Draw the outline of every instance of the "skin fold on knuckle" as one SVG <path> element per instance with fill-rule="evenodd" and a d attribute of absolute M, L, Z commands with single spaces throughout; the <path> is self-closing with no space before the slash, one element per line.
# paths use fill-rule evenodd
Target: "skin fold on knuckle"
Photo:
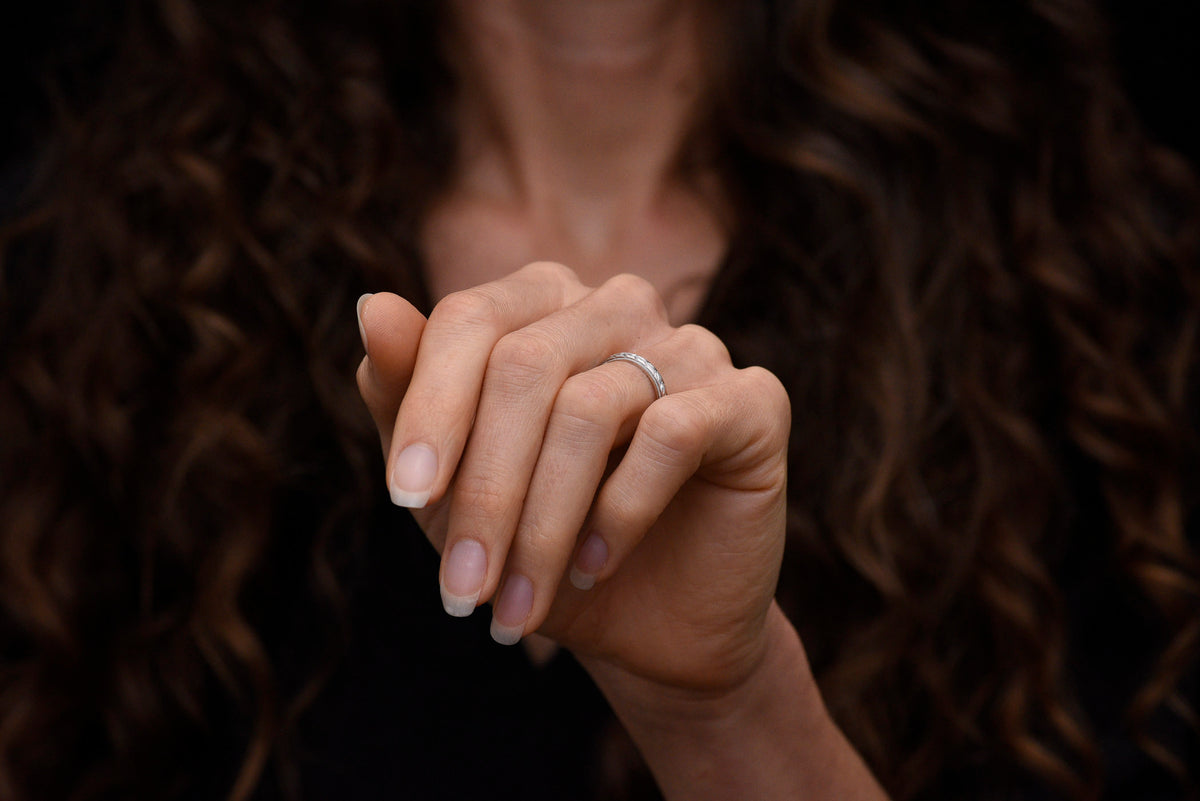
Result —
<path fill-rule="evenodd" d="M 676 332 L 681 352 L 688 354 L 689 358 L 697 359 L 710 370 L 717 371 L 731 366 L 731 359 L 728 349 L 721 339 L 708 329 L 693 323 L 688 323 L 679 327 Z"/>
<path fill-rule="evenodd" d="M 736 486 L 741 489 L 774 492 L 782 491 L 786 485 L 787 469 L 787 452 L 791 414 L 789 398 L 781 383 L 772 373 L 760 367 L 752 367 L 737 371 L 732 387 L 735 395 L 726 415 L 728 419 L 726 423 L 733 435 L 714 448 L 704 468 L 706 475 L 727 477 L 737 475 Z"/>
<path fill-rule="evenodd" d="M 507 398 L 522 399 L 544 387 L 547 382 L 556 380 L 559 365 L 562 361 L 561 347 L 550 335 L 525 329 L 503 336 L 495 346 L 488 360 L 487 375 L 488 389 L 501 392 Z"/>
<path fill-rule="evenodd" d="M 569 267 L 561 263 L 552 261 L 535 261 L 524 266 L 516 273 L 524 277 L 529 277 L 536 281 L 543 281 L 563 285 L 580 284 L 576 273 Z"/>
<path fill-rule="evenodd" d="M 594 419 L 564 411 L 556 408 L 551 417 L 546 444 L 560 450 L 566 450 L 583 458 L 603 448 L 606 452 L 614 439 L 615 427 Z"/>
<path fill-rule="evenodd" d="M 750 366 L 739 371 L 740 376 L 747 386 L 748 397 L 756 399 L 760 405 L 770 441 L 778 447 L 785 447 L 787 438 L 791 428 L 791 401 L 786 389 L 780 380 L 767 369 L 757 366 Z"/>
<path fill-rule="evenodd" d="M 656 288 L 646 279 L 634 274 L 622 273 L 607 280 L 602 286 L 602 290 L 618 299 L 624 306 L 633 308 L 636 316 L 665 322 L 668 318 L 666 306 Z"/>
<path fill-rule="evenodd" d="M 609 539 L 610 559 L 598 576 L 601 580 L 617 571 L 620 556 L 624 551 L 627 543 L 637 540 L 653 525 L 658 515 L 658 510 L 646 496 L 642 488 L 626 483 L 612 486 L 602 495 L 592 518 L 598 528 L 603 530 Z"/>
<path fill-rule="evenodd" d="M 648 408 L 639 425 L 637 436 L 641 439 L 640 450 L 644 455 L 665 467 L 671 468 L 698 463 L 699 457 L 709 439 L 712 425 L 709 411 L 688 395 L 667 395 Z"/>
<path fill-rule="evenodd" d="M 505 574 L 519 574 L 527 577 L 534 586 L 534 609 L 547 610 L 551 604 L 556 589 L 568 565 L 571 544 L 556 526 L 545 527 L 535 523 L 531 525 L 523 524 L 515 539 L 505 564 Z"/>
<path fill-rule="evenodd" d="M 495 523 L 512 517 L 520 501 L 505 484 L 494 477 L 503 473 L 497 470 L 477 467 L 456 479 L 453 489 L 454 494 L 453 505 L 456 514 L 461 518 L 463 514 L 469 515 L 471 520 Z"/>
<path fill-rule="evenodd" d="M 464 338 L 470 338 L 472 332 L 482 331 L 495 338 L 501 334 L 507 310 L 497 292 L 491 287 L 481 286 L 452 293 L 443 298 L 431 312 L 427 328 L 462 330 Z"/>
<path fill-rule="evenodd" d="M 594 447 L 609 442 L 619 422 L 617 415 L 624 405 L 623 390 L 610 377 L 585 373 L 569 378 L 560 391 L 554 405 L 549 429 L 559 434 L 568 442 L 581 447 Z"/>

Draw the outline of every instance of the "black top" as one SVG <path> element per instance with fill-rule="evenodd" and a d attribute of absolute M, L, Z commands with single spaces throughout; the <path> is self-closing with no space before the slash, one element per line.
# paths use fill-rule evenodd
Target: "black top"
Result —
<path fill-rule="evenodd" d="M 612 717 L 602 697 L 569 653 L 561 651 L 542 667 L 533 667 L 523 648 L 497 645 L 489 637 L 490 607 L 481 607 L 468 619 L 450 618 L 442 609 L 437 581 L 439 558 L 405 509 L 385 509 L 362 554 L 353 607 L 352 640 L 348 657 L 305 726 L 308 747 L 301 758 L 305 799 L 426 799 L 443 801 L 475 799 L 591 799 L 597 782 L 599 740 Z"/>

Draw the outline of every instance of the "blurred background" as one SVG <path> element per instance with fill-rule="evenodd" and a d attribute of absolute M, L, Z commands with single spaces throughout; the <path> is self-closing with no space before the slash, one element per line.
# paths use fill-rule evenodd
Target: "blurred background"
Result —
<path fill-rule="evenodd" d="M 1200 32 L 1200 0 L 1101 0 L 1113 23 L 1119 68 L 1130 95 L 1153 136 L 1186 156 L 1193 165 L 1200 165 L 1200 115 L 1195 112 L 1200 76 L 1200 48 L 1195 45 Z M 103 26 L 104 9 L 117 0 L 40 0 L 32 2 L 10 4 L 0 29 L 0 81 L 3 87 L 4 122 L 0 127 L 0 181 L 8 185 L 0 188 L 0 196 L 10 197 L 8 190 L 22 171 L 19 163 L 37 146 L 38 128 L 47 111 L 42 75 L 49 57 L 65 58 L 77 64 L 104 58 L 102 49 L 80 50 L 78 42 L 95 39 L 95 29 Z"/>

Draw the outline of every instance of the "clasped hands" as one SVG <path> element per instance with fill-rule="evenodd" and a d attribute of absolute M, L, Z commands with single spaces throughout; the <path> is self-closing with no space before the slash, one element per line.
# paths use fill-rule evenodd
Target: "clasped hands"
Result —
<path fill-rule="evenodd" d="M 573 651 L 581 660 L 665 687 L 717 693 L 745 681 L 763 659 L 775 626 L 768 625 L 784 540 L 789 400 L 778 379 L 762 368 L 736 369 L 718 337 L 696 325 L 671 326 L 657 292 L 645 280 L 624 274 L 591 289 L 561 264 L 533 263 L 507 277 L 444 297 L 427 319 L 401 297 L 386 293 L 364 296 L 358 307 L 366 355 L 357 373 L 358 386 L 380 434 L 392 500 L 409 508 L 442 559 L 439 583 L 449 614 L 468 615 L 481 603 L 493 604 L 492 637 L 507 644 L 537 630 Z M 640 354 L 660 370 L 669 394 L 659 399 L 645 373 L 634 363 L 604 360 L 622 350 Z"/>

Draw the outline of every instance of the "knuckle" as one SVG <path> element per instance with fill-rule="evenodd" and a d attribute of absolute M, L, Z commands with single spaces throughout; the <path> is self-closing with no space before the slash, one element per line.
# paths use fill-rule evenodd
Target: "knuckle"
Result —
<path fill-rule="evenodd" d="M 743 385 L 742 390 L 748 403 L 760 410 L 755 416 L 759 436 L 756 438 L 764 453 L 785 454 L 791 429 L 791 402 L 785 387 L 774 374 L 762 367 L 749 367 L 738 371 L 738 379 Z"/>
<path fill-rule="evenodd" d="M 623 273 L 612 277 L 604 285 L 604 289 L 620 297 L 624 303 L 631 304 L 646 315 L 665 320 L 667 316 L 666 307 L 654 285 L 644 278 L 635 274 Z"/>
<path fill-rule="evenodd" d="M 494 478 L 496 472 L 474 472 L 460 478 L 456 483 L 454 491 L 456 505 L 467 510 L 472 517 L 487 519 L 501 519 L 508 515 L 516 504 L 512 495 L 502 483 Z"/>
<path fill-rule="evenodd" d="M 563 412 L 579 417 L 595 420 L 611 416 L 618 407 L 622 391 L 617 382 L 611 375 L 591 371 L 570 377 L 564 384 L 559 394 L 557 405 Z"/>
<path fill-rule="evenodd" d="M 451 325 L 485 329 L 490 331 L 498 329 L 504 314 L 501 302 L 494 292 L 485 287 L 476 287 L 449 294 L 439 302 L 430 315 L 430 325 Z"/>
<path fill-rule="evenodd" d="M 595 440 L 615 424 L 614 418 L 620 408 L 620 389 L 608 376 L 583 373 L 572 377 L 565 382 L 558 395 L 552 413 L 553 422 L 573 438 L 590 441 Z"/>
<path fill-rule="evenodd" d="M 769 409 L 771 419 L 777 421 L 778 427 L 785 431 L 790 430 L 791 414 L 791 402 L 786 388 L 776 375 L 765 368 L 758 366 L 750 366 L 739 371 L 740 378 L 747 383 L 750 397 L 757 398 Z"/>
<path fill-rule="evenodd" d="M 706 440 L 711 423 L 707 411 L 684 395 L 674 395 L 661 399 L 650 406 L 642 418 L 639 430 L 653 449 L 666 463 L 677 463 L 694 453 Z"/>
<path fill-rule="evenodd" d="M 562 544 L 553 527 L 540 520 L 523 520 L 516 535 L 510 565 L 519 569 L 527 569 L 527 573 L 539 573 L 555 560 L 548 552 L 562 549 Z"/>
<path fill-rule="evenodd" d="M 620 532 L 624 539 L 634 539 L 652 526 L 657 516 L 657 512 L 643 495 L 626 486 L 611 488 L 605 496 L 603 514 L 613 532 Z"/>
<path fill-rule="evenodd" d="M 504 335 L 497 343 L 493 349 L 489 358 L 489 371 L 494 371 L 506 375 L 529 376 L 541 378 L 547 374 L 549 366 L 560 360 L 560 346 L 553 338 L 543 333 L 530 329 L 524 329 Z"/>
<path fill-rule="evenodd" d="M 558 559 L 557 551 L 563 549 L 562 544 L 556 541 L 554 534 L 538 523 L 522 520 L 515 534 L 505 561 L 506 572 L 523 574 L 536 583 L 540 577 L 549 572 Z"/>
<path fill-rule="evenodd" d="M 561 263 L 550 261 L 537 261 L 525 265 L 519 272 L 530 274 L 539 279 L 564 283 L 580 283 L 577 274 L 572 269 Z"/>
<path fill-rule="evenodd" d="M 708 329 L 693 323 L 681 325 L 676 331 L 684 350 L 690 354 L 702 358 L 705 363 L 710 363 L 714 365 L 726 365 L 731 364 L 731 358 L 728 350 L 723 341 Z"/>
<path fill-rule="evenodd" d="M 522 521 L 515 535 L 506 565 L 507 569 L 527 575 L 535 584 L 542 583 L 548 592 L 558 581 L 569 560 L 575 541 L 573 536 L 562 528 L 556 518 L 545 521 Z"/>

